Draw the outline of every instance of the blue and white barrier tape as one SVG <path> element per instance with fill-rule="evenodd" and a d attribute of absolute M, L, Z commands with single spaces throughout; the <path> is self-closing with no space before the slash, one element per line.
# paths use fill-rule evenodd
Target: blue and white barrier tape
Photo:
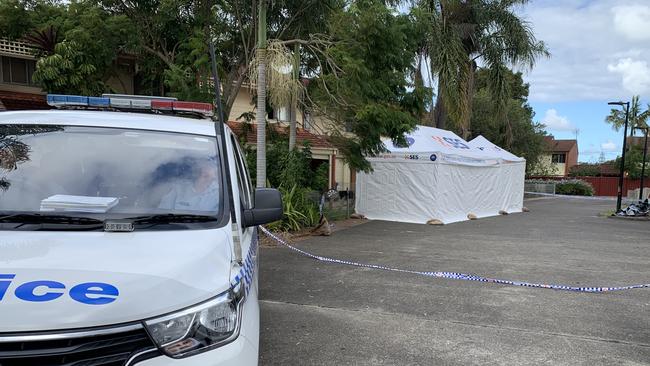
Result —
<path fill-rule="evenodd" d="M 587 196 L 567 195 L 547 193 L 537 192 L 530 192 L 526 191 L 525 194 L 533 195 L 537 196 L 550 197 L 570 199 L 594 200 L 599 201 L 616 201 L 616 197 L 610 196 Z M 623 197 L 623 201 L 633 202 L 634 200 Z"/>
<path fill-rule="evenodd" d="M 295 247 L 263 227 L 259 229 L 267 236 L 282 245 L 293 251 L 315 260 L 323 262 L 340 264 L 358 267 L 412 274 L 429 277 L 450 279 L 472 281 L 483 282 L 525 287 L 550 289 L 579 292 L 596 293 L 626 290 L 644 288 L 650 288 L 650 284 L 644 284 L 613 287 L 579 287 L 550 284 L 542 284 L 519 281 L 505 280 L 455 272 L 429 271 L 422 271 L 394 268 L 380 265 L 360 263 L 332 258 L 320 256 L 313 254 Z"/>

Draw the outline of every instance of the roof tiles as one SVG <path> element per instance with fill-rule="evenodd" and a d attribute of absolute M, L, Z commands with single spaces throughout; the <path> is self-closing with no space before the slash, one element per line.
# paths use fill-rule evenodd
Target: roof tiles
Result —
<path fill-rule="evenodd" d="M 328 141 L 326 136 L 314 134 L 302 128 L 297 128 L 296 135 L 296 141 L 297 145 L 301 145 L 305 142 L 309 142 L 312 148 L 334 149 L 335 147 Z M 246 142 L 255 144 L 257 140 L 257 126 L 254 124 L 249 124 L 250 128 L 247 132 L 245 130 L 247 127 L 244 122 L 228 121 L 228 126 L 232 129 L 235 134 L 241 138 L 244 133 L 246 132 Z M 289 131 L 289 127 L 282 126 L 276 123 L 268 125 L 273 127 L 279 134 L 288 135 Z"/>
<path fill-rule="evenodd" d="M 545 136 L 544 139 L 547 144 L 548 151 L 555 152 L 568 152 L 573 149 L 574 146 L 577 147 L 577 140 L 574 139 L 570 140 L 555 140 L 553 136 Z"/>
<path fill-rule="evenodd" d="M 52 109 L 47 103 L 44 95 L 37 94 L 23 93 L 8 91 L 0 91 L 0 105 L 4 106 L 5 110 L 35 110 Z"/>

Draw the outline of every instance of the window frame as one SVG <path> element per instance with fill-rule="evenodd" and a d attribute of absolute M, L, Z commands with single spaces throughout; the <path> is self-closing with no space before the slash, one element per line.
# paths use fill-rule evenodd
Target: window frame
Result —
<path fill-rule="evenodd" d="M 566 153 L 553 153 L 551 157 L 551 161 L 552 163 L 561 164 L 565 164 L 566 162 Z"/>
<path fill-rule="evenodd" d="M 235 161 L 236 167 L 235 166 L 238 186 L 241 197 L 243 189 L 244 200 L 240 199 L 241 206 L 245 209 L 252 209 L 254 206 L 254 199 L 251 181 L 243 154 L 236 137 L 235 133 L 230 133 L 231 140 L 230 142 L 233 147 L 233 157 Z"/>
<path fill-rule="evenodd" d="M 23 58 L 0 55 L 0 82 L 7 84 L 26 86 L 36 86 L 32 79 L 34 73 L 36 69 L 36 61 L 34 60 Z M 25 66 L 26 83 L 14 81 L 12 62 L 19 61 L 23 62 Z M 7 80 L 3 74 L 7 71 L 9 79 Z M 5 62 L 7 63 L 5 68 Z"/>

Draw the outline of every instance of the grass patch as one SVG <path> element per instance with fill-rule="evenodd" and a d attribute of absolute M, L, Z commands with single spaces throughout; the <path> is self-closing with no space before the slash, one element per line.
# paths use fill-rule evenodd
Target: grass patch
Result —
<path fill-rule="evenodd" d="M 609 217 L 614 215 L 615 214 L 615 210 L 606 210 L 608 211 L 601 212 L 599 215 L 599 216 L 604 217 Z"/>

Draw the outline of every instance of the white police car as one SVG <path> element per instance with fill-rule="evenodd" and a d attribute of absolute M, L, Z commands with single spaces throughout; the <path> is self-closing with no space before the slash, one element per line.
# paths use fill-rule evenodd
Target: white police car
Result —
<path fill-rule="evenodd" d="M 242 153 L 231 130 L 209 118 L 213 111 L 210 104 L 182 102 L 167 98 L 106 95 L 100 98 L 48 95 L 48 102 L 61 110 L 0 112 L 0 366 L 46 365 L 87 366 L 257 365 L 259 338 L 257 225 L 276 220 L 282 217 L 281 196 L 276 189 L 252 189 Z"/>

